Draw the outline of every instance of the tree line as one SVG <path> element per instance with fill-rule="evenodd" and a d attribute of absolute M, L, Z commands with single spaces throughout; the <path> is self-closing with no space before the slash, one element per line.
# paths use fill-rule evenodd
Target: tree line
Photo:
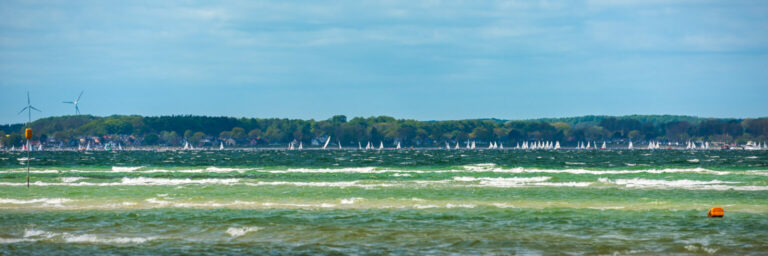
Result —
<path fill-rule="evenodd" d="M 746 141 L 768 141 L 768 118 L 744 119 L 723 119 L 665 115 L 593 116 L 523 120 L 482 119 L 445 121 L 420 121 L 408 119 L 397 119 L 388 116 L 356 117 L 348 120 L 345 115 L 337 115 L 325 120 L 313 120 L 269 118 L 244 118 L 197 116 L 170 116 L 148 117 L 132 115 L 117 115 L 105 117 L 85 115 L 42 118 L 29 124 L 0 125 L 0 142 L 6 147 L 23 145 L 23 128 L 31 127 L 35 131 L 33 139 L 48 144 L 67 146 L 76 146 L 85 142 L 94 143 L 120 143 L 124 145 L 148 146 L 152 145 L 179 146 L 187 142 L 197 146 L 218 146 L 220 142 L 233 146 L 266 146 L 301 142 L 307 145 L 324 141 L 329 135 L 333 144 L 339 143 L 345 146 L 355 146 L 368 143 L 392 145 L 399 142 L 404 146 L 439 146 L 472 140 L 482 143 L 494 141 L 511 145 L 525 141 L 559 141 L 566 145 L 575 144 L 580 141 L 603 141 L 626 142 L 630 140 L 638 142 L 653 140 L 662 141 L 713 141 L 731 143 L 742 143 Z"/>

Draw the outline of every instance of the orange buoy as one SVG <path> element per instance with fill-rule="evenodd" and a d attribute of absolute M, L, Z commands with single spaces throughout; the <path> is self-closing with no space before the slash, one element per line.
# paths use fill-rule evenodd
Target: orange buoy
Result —
<path fill-rule="evenodd" d="M 724 217 L 724 212 L 723 208 L 719 207 L 714 207 L 710 209 L 707 215 L 707 217 L 712 218 L 720 218 Z"/>
<path fill-rule="evenodd" d="M 30 128 L 26 128 L 25 131 L 25 138 L 27 139 L 31 139 L 32 137 L 32 129 Z"/>

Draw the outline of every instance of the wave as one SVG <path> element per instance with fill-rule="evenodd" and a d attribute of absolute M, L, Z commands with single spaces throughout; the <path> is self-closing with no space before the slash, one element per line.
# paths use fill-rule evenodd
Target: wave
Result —
<path fill-rule="evenodd" d="M 251 232 L 255 232 L 259 230 L 261 228 L 254 226 L 250 226 L 252 227 L 229 227 L 226 231 L 226 233 L 230 235 L 231 237 L 236 238 L 244 235 Z"/>
<path fill-rule="evenodd" d="M 0 238 L 0 243 L 10 243 L 35 242 L 45 240 L 59 241 L 67 243 L 90 243 L 113 244 L 142 243 L 153 240 L 158 239 L 158 237 L 115 237 L 92 234 L 75 234 L 64 232 L 52 232 L 34 229 L 26 229 L 22 238 Z"/>
<path fill-rule="evenodd" d="M 77 182 L 53 183 L 38 181 L 31 183 L 32 185 L 39 186 L 151 186 L 174 185 L 233 185 L 239 183 L 240 179 L 233 178 L 225 179 L 215 179 L 211 178 L 207 179 L 179 179 L 157 178 L 135 177 L 137 178 L 123 177 L 121 182 L 89 183 L 91 182 Z M 26 186 L 26 183 L 12 182 L 0 182 L 0 185 L 5 186 Z"/>
<path fill-rule="evenodd" d="M 680 180 L 666 180 L 644 179 L 640 178 L 611 180 L 607 178 L 598 178 L 599 182 L 613 184 L 629 188 L 652 189 L 677 189 L 700 190 L 727 190 L 750 191 L 763 191 L 768 190 L 768 186 L 741 186 L 727 185 L 730 184 L 738 184 L 741 182 L 735 182 L 715 180 L 708 181 L 690 180 L 686 179 Z"/>
<path fill-rule="evenodd" d="M 18 199 L 14 199 L 0 198 L 0 204 L 13 204 L 17 205 L 36 204 L 41 204 L 44 206 L 62 206 L 62 204 L 73 201 L 72 199 L 62 198 L 41 198 L 24 200 Z"/>

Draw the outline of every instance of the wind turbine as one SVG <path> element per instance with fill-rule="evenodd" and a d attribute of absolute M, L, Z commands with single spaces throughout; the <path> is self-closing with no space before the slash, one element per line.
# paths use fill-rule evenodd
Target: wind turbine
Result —
<path fill-rule="evenodd" d="M 40 110 L 32 106 L 31 103 L 29 93 L 27 90 L 27 102 L 28 100 L 27 106 L 22 109 L 18 114 L 20 114 L 27 110 L 28 114 L 28 124 L 31 123 L 31 110 L 35 110 L 39 112 L 41 112 Z"/>
<path fill-rule="evenodd" d="M 84 91 L 81 91 L 80 95 L 75 99 L 77 100 L 71 101 L 65 101 L 62 103 L 69 104 L 73 104 L 75 108 L 76 112 L 76 115 L 79 115 L 80 113 L 78 105 L 81 97 L 82 96 Z"/>

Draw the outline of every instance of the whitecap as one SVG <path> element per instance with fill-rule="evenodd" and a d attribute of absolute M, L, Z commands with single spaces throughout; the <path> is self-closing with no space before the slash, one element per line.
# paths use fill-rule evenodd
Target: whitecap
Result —
<path fill-rule="evenodd" d="M 259 230 L 261 228 L 254 226 L 250 226 L 252 227 L 229 227 L 226 231 L 227 234 L 234 238 L 239 237 L 251 232 L 255 232 Z"/>

